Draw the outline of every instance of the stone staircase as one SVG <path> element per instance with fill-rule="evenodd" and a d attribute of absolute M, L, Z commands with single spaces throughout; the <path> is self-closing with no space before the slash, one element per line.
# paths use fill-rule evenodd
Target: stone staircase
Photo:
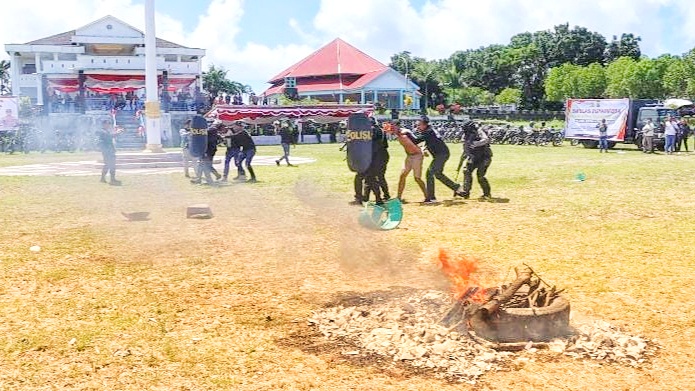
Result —
<path fill-rule="evenodd" d="M 139 120 L 135 116 L 135 111 L 127 110 L 118 110 L 116 113 L 116 123 L 124 128 L 124 131 L 116 137 L 116 148 L 119 150 L 144 150 L 146 144 L 146 140 L 138 135 L 137 129 L 139 126 Z"/>

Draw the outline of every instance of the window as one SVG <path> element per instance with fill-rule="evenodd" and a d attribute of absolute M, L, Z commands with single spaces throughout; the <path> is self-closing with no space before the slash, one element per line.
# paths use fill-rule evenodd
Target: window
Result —
<path fill-rule="evenodd" d="M 285 87 L 289 88 L 293 88 L 296 87 L 296 78 L 294 77 L 286 77 L 285 80 Z"/>

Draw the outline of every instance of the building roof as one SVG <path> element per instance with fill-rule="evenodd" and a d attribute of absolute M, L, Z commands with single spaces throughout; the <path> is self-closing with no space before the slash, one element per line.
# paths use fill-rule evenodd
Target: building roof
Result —
<path fill-rule="evenodd" d="M 302 83 L 297 83 L 297 89 L 298 93 L 306 93 L 328 91 L 343 91 L 347 93 L 356 91 L 365 87 L 372 81 L 388 71 L 386 68 L 355 77 L 342 79 L 337 76 L 329 78 L 309 79 L 302 80 Z M 276 94 L 282 94 L 284 91 L 284 84 L 280 84 L 271 87 L 266 90 L 263 95 L 268 96 Z"/>
<path fill-rule="evenodd" d="M 65 32 L 27 42 L 26 45 L 73 45 L 72 37 L 76 35 L 77 30 L 71 30 Z M 171 42 L 160 38 L 156 38 L 156 46 L 162 48 L 181 48 L 186 49 L 188 47 Z M 121 20 L 110 15 L 108 15 L 89 24 L 85 27 L 89 26 L 106 19 L 111 19 L 128 27 L 140 33 L 144 39 L 144 33 L 140 30 L 126 23 Z"/>
<path fill-rule="evenodd" d="M 383 64 L 339 38 L 337 38 L 310 55 L 276 75 L 269 82 L 273 84 L 287 77 L 292 77 L 299 78 L 313 76 L 339 75 L 363 75 L 374 72 L 386 70 L 387 66 Z"/>

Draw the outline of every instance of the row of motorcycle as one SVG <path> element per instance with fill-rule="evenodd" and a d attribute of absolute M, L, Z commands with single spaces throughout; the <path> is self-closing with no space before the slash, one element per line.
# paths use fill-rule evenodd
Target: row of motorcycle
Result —
<path fill-rule="evenodd" d="M 20 125 L 19 128 L 12 130 L 0 130 L 0 153 L 4 153 L 11 154 L 15 153 L 44 152 L 50 151 L 57 152 L 75 152 L 79 150 L 86 151 L 97 150 L 96 140 L 93 135 L 86 135 L 80 134 L 74 131 L 64 130 L 54 130 L 51 132 L 44 132 L 32 126 L 28 126 Z"/>
<path fill-rule="evenodd" d="M 482 128 L 487 134 L 492 144 L 526 145 L 545 146 L 549 145 L 556 146 L 562 146 L 565 139 L 563 130 L 550 127 L 540 128 L 525 128 L 524 126 L 500 125 L 496 125 L 482 124 Z M 458 143 L 462 140 L 464 133 L 462 126 L 463 122 L 456 121 L 436 122 L 431 123 L 432 128 L 439 134 L 444 141 L 454 143 Z M 415 126 L 415 121 L 401 121 L 404 127 L 413 129 Z"/>

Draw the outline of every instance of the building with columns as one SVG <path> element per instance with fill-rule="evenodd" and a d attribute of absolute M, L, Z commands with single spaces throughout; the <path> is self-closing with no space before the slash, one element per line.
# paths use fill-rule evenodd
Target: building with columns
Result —
<path fill-rule="evenodd" d="M 388 109 L 420 109 L 420 98 L 419 87 L 405 76 L 369 56 L 341 39 L 337 38 L 315 52 L 271 78 L 269 82 L 271 86 L 263 94 L 269 103 L 279 102 L 282 96 L 296 94 L 300 98 L 309 98 L 328 103 L 346 103 L 377 104 Z M 410 105 L 406 106 L 406 96 L 410 96 Z"/>
<path fill-rule="evenodd" d="M 101 99 L 118 94 L 132 93 L 140 96 L 145 87 L 145 37 L 143 32 L 112 16 L 107 16 L 78 29 L 35 40 L 24 44 L 5 44 L 5 50 L 10 55 L 12 95 L 29 97 L 35 105 L 43 105 L 50 110 L 49 100 L 54 96 L 68 97 L 74 106 L 70 108 L 80 112 L 103 106 L 90 104 L 90 100 Z M 204 49 L 186 47 L 158 38 L 156 47 L 159 88 L 171 93 L 185 91 L 193 95 L 202 89 L 202 71 L 201 60 L 205 53 Z"/>

